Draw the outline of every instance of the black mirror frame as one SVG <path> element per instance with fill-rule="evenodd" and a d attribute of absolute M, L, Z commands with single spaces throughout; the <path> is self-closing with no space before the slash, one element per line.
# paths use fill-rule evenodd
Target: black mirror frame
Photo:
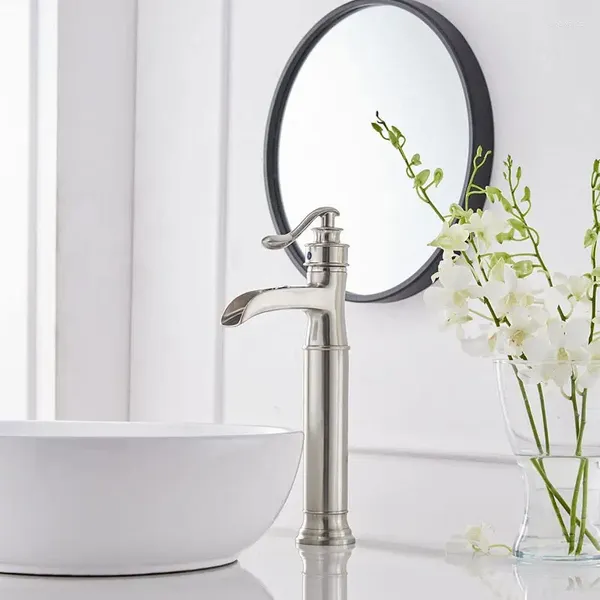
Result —
<path fill-rule="evenodd" d="M 487 84 L 478 61 L 468 43 L 455 26 L 437 11 L 414 0 L 354 0 L 335 9 L 316 24 L 301 41 L 287 62 L 276 88 L 267 122 L 264 150 L 264 177 L 270 214 L 278 234 L 288 233 L 291 228 L 286 216 L 280 190 L 278 163 L 279 141 L 282 121 L 288 97 L 300 68 L 315 45 L 337 24 L 350 15 L 368 7 L 390 5 L 409 11 L 428 25 L 438 36 L 453 59 L 461 80 L 468 111 L 470 128 L 469 146 L 473 157 L 479 145 L 488 151 L 494 151 L 494 135 L 493 112 Z M 362 303 L 373 302 L 394 302 L 415 295 L 428 287 L 442 257 L 442 250 L 436 249 L 422 267 L 397 286 L 375 294 L 363 295 L 346 292 L 347 301 Z M 285 249 L 289 257 L 298 270 L 305 276 L 304 256 L 298 244 L 294 243 Z M 492 165 L 490 160 L 477 172 L 475 183 L 484 188 L 490 183 Z M 485 197 L 480 195 L 470 198 L 470 207 L 474 209 L 483 208 Z M 473 168 L 471 164 L 466 174 L 461 200 L 464 206 L 464 197 Z"/>

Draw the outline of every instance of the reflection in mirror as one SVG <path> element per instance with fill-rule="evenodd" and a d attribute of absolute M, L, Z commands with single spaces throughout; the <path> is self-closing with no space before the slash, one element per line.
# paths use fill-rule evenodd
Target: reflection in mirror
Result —
<path fill-rule="evenodd" d="M 370 127 L 378 109 L 388 122 L 398 125 L 427 164 L 442 168 L 446 176 L 435 196 L 443 207 L 460 201 L 470 172 L 470 160 L 477 143 L 492 149 L 491 111 L 483 77 L 463 37 L 440 14 L 410 2 L 391 2 L 380 5 L 354 6 L 339 20 L 343 7 L 322 21 L 302 42 L 287 67 L 275 96 L 267 134 L 266 178 L 272 213 L 279 233 L 300 220 L 314 205 L 333 205 L 341 211 L 339 226 L 344 228 L 344 241 L 350 244 L 348 280 L 349 299 L 359 301 L 388 300 L 411 295 L 430 284 L 434 251 L 426 245 L 440 232 L 440 221 L 417 196 L 400 157 Z M 465 83 L 466 74 L 457 67 L 457 51 L 468 57 L 460 63 L 472 66 L 472 78 L 477 88 L 477 101 L 485 108 L 475 111 Z M 298 267 L 303 260 L 298 245 L 290 252 Z M 474 114 L 487 124 L 474 133 Z M 425 270 L 425 280 L 414 286 L 415 273 Z M 310 231 L 300 238 L 300 249 L 310 238 Z M 481 179 L 490 179 L 487 171 Z"/>

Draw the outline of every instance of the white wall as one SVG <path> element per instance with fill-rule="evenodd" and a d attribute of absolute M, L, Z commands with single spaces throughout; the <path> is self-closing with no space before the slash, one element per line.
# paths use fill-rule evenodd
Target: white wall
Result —
<path fill-rule="evenodd" d="M 227 70 L 224 64 L 224 3 L 220 0 L 201 2 L 194 0 L 139 0 L 136 127 L 135 199 L 134 204 L 132 341 L 131 372 L 131 419 L 158 420 L 172 418 L 211 421 L 214 414 L 214 401 L 220 387 L 220 341 L 219 308 L 222 303 L 221 222 L 225 204 L 223 196 L 222 157 L 225 140 L 220 137 L 227 104 L 224 94 Z"/>
<path fill-rule="evenodd" d="M 227 1 L 113 0 L 61 0 L 58 4 L 57 152 L 56 355 L 56 417 L 63 419 L 139 420 L 178 419 L 209 421 L 220 414 L 222 339 L 219 318 L 223 297 L 223 245 L 226 136 L 222 136 L 227 118 L 227 9 Z M 53 372 L 43 383 L 44 390 L 55 383 Z M 54 345 L 52 329 L 42 337 Z M 44 408 L 43 415 L 52 416 L 53 410 Z"/>
<path fill-rule="evenodd" d="M 134 147 L 136 20 L 136 0 L 60 0 L 58 16 L 58 55 L 57 276 L 56 417 L 72 419 L 126 419 L 128 414 L 131 289 L 131 248 Z"/>
<path fill-rule="evenodd" d="M 35 91 L 30 88 L 29 66 L 34 61 L 30 41 L 30 26 L 34 16 L 28 4 L 14 0 L 5 0 L 0 3 L 0 71 L 2 75 L 2 91 L 0 97 L 0 209 L 2 216 L 0 223 L 0 269 L 3 285 L 0 301 L 0 394 L 4 400 L 0 408 L 1 419 L 25 418 L 28 413 L 28 395 L 33 392 L 31 383 L 34 379 L 28 367 L 35 349 L 29 334 L 34 325 L 31 310 L 35 305 L 29 301 L 28 288 L 31 256 L 36 250 L 29 245 L 30 220 L 34 212 L 30 207 L 31 182 L 35 168 L 29 169 L 30 151 L 35 122 L 32 116 L 35 111 Z"/>
<path fill-rule="evenodd" d="M 479 518 L 489 519 L 506 532 L 511 531 L 520 507 L 519 483 L 514 469 L 463 462 L 447 463 L 408 457 L 423 453 L 434 456 L 509 455 L 490 363 L 463 357 L 455 340 L 438 332 L 419 296 L 399 303 L 384 305 L 348 305 L 347 317 L 351 347 L 350 442 L 355 451 L 351 458 L 351 504 L 355 509 L 354 525 L 363 531 L 389 530 L 390 535 L 418 537 L 413 518 L 424 524 L 422 536 L 442 539 L 447 531 Z M 501 160 L 509 152 L 522 164 L 534 194 L 534 217 L 540 227 L 548 260 L 557 270 L 578 271 L 586 265 L 581 240 L 589 215 L 588 174 L 592 161 L 600 152 L 596 100 L 600 91 L 594 49 L 600 6 L 591 2 L 464 0 L 428 0 L 429 4 L 453 21 L 473 47 L 487 78 L 495 112 L 496 134 L 495 182 L 501 183 Z M 284 254 L 262 250 L 260 238 L 273 230 L 267 209 L 262 172 L 263 133 L 271 96 L 287 58 L 307 29 L 339 3 L 334 0 L 257 0 L 251 3 L 234 0 L 232 7 L 226 288 L 228 297 L 262 286 L 300 283 L 300 276 Z M 224 413 L 227 421 L 270 423 L 297 427 L 301 425 L 302 346 L 305 324 L 301 315 L 281 313 L 263 316 L 225 334 L 225 376 Z M 297 488 L 279 524 L 292 527 L 298 525 L 299 493 Z M 420 500 L 426 495 L 442 496 L 449 507 L 445 517 Z"/>

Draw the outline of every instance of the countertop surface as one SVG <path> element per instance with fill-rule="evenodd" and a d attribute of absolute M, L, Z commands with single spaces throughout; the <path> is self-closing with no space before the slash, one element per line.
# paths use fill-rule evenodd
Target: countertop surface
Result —
<path fill-rule="evenodd" d="M 551 567 L 516 564 L 508 557 L 473 556 L 467 553 L 446 555 L 445 550 L 412 548 L 384 542 L 362 541 L 351 551 L 311 549 L 297 550 L 292 534 L 271 532 L 250 549 L 243 553 L 238 563 L 220 569 L 177 575 L 117 578 L 46 578 L 23 576 L 0 576 L 0 600 L 160 600 L 377 600 L 390 598 L 485 600 L 492 599 L 531 600 L 581 597 L 600 598 L 600 568 L 557 565 Z"/>

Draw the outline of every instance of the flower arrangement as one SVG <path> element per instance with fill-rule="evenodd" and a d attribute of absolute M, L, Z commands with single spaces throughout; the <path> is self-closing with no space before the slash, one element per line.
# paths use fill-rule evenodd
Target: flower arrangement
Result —
<path fill-rule="evenodd" d="M 533 448 L 523 452 L 542 481 L 568 555 L 575 557 L 587 553 L 584 543 L 600 556 L 600 543 L 596 530 L 588 524 L 590 460 L 584 451 L 591 389 L 600 378 L 600 329 L 598 241 L 600 230 L 600 160 L 594 160 L 590 179 L 591 225 L 583 237 L 583 244 L 590 252 L 590 269 L 584 274 L 567 276 L 550 270 L 542 255 L 541 236 L 529 220 L 532 203 L 531 189 L 523 184 L 523 171 L 509 155 L 504 162 L 505 189 L 477 184 L 477 174 L 492 155 L 479 147 L 472 161 L 471 176 L 461 203 L 452 204 L 447 212 L 437 206 L 432 197 L 445 176 L 442 170 L 423 167 L 420 154 L 408 154 L 406 136 L 397 127 L 388 125 L 377 112 L 372 128 L 399 153 L 408 178 L 412 180 L 416 196 L 440 218 L 441 232 L 429 245 L 444 252 L 432 285 L 425 293 L 426 302 L 441 313 L 443 328 L 454 330 L 463 349 L 470 355 L 502 357 L 518 391 L 520 408 L 527 420 Z M 563 483 L 553 484 L 544 458 L 557 455 L 574 457 L 577 461 L 571 495 L 563 491 Z M 570 441 L 565 442 L 562 429 L 556 442 L 552 440 L 548 401 L 550 389 L 571 412 Z M 488 199 L 488 209 L 475 211 L 469 206 L 471 197 L 479 195 Z"/>

